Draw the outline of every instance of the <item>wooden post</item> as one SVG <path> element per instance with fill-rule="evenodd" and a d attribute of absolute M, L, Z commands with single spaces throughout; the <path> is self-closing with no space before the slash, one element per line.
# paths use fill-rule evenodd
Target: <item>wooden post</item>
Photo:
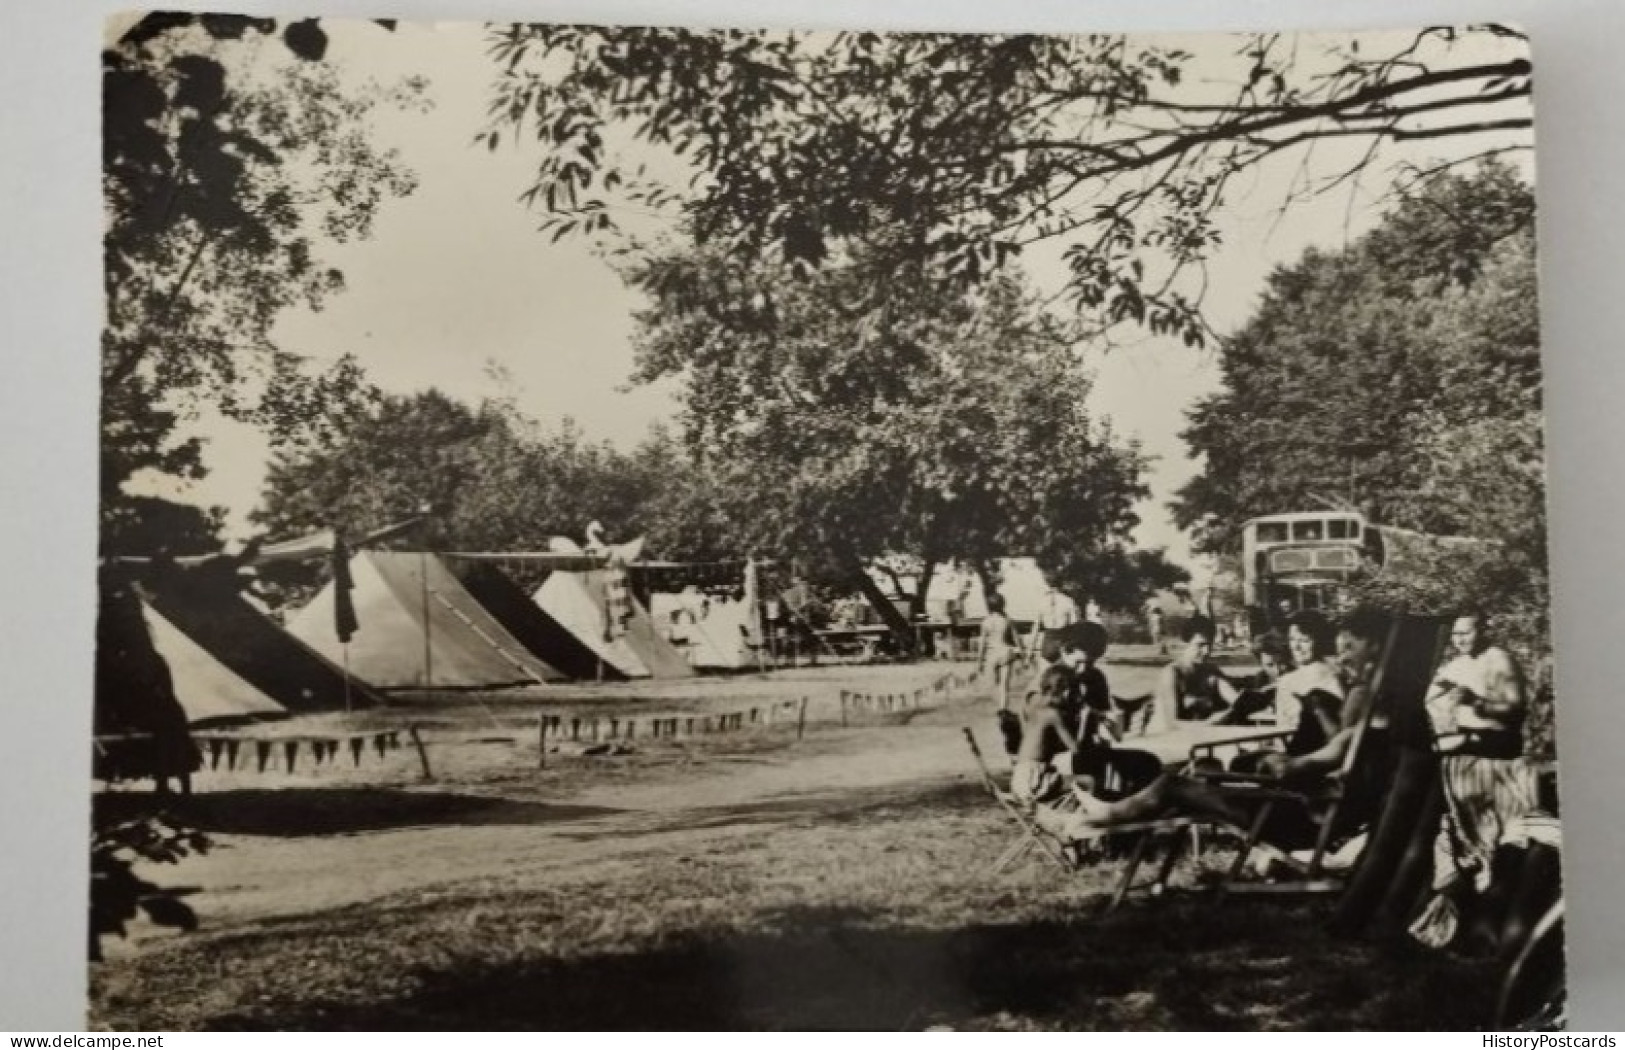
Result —
<path fill-rule="evenodd" d="M 842 728 L 848 727 L 848 715 L 847 708 L 848 706 L 846 690 L 841 690 L 839 698 L 840 700 L 840 717 Z"/>
<path fill-rule="evenodd" d="M 408 733 L 417 751 L 422 768 L 424 780 L 432 780 L 433 777 L 426 748 L 417 725 L 412 723 L 408 728 Z"/>
<path fill-rule="evenodd" d="M 538 768 L 546 768 L 546 762 L 548 725 L 548 717 L 544 715 L 538 719 L 538 749 L 539 753 Z"/>
<path fill-rule="evenodd" d="M 803 696 L 800 700 L 799 705 L 797 728 L 797 741 L 801 740 L 804 736 L 808 701 L 807 697 Z"/>

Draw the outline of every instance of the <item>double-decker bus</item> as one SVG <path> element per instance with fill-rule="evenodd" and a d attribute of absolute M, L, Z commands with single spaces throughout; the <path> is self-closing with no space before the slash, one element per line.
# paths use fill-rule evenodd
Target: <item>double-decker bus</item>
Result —
<path fill-rule="evenodd" d="M 1260 618 L 1268 625 L 1303 609 L 1335 610 L 1347 584 L 1366 564 L 1372 538 L 1371 527 L 1360 512 L 1335 510 L 1277 514 L 1252 519 L 1243 524 L 1243 584 L 1246 603 L 1252 611 L 1255 625 Z"/>
<path fill-rule="evenodd" d="M 1277 514 L 1255 518 L 1244 523 L 1242 573 L 1244 598 L 1254 630 L 1276 626 L 1291 614 L 1307 608 L 1337 612 L 1349 584 L 1358 574 L 1404 573 L 1447 552 L 1484 546 L 1491 541 L 1468 537 L 1434 535 L 1370 522 L 1360 511 L 1328 510 Z"/>

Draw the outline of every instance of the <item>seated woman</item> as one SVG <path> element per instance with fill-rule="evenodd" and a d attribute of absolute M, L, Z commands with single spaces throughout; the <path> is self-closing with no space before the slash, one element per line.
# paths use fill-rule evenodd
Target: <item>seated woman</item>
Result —
<path fill-rule="evenodd" d="M 1306 610 L 1292 617 L 1287 641 L 1300 667 L 1277 684 L 1277 716 L 1289 712 L 1295 723 L 1285 751 L 1245 756 L 1245 769 L 1291 784 L 1309 784 L 1339 769 L 1363 722 L 1371 699 L 1369 688 L 1346 689 L 1329 660 L 1337 638 L 1330 623 L 1318 613 Z M 1081 810 L 1071 814 L 1040 812 L 1040 823 L 1063 838 L 1083 838 L 1096 828 L 1148 820 L 1181 812 L 1213 817 L 1241 827 L 1251 823 L 1252 803 L 1241 794 L 1196 777 L 1165 773 L 1143 791 L 1112 803 L 1081 795 Z M 1277 806 L 1262 837 L 1283 848 L 1297 848 L 1317 830 L 1296 807 Z M 1366 621 L 1345 624 L 1344 629 L 1370 657 L 1380 643 L 1380 630 Z"/>
<path fill-rule="evenodd" d="M 1522 727 L 1527 708 L 1525 680 L 1516 662 L 1506 650 L 1491 644 L 1482 614 L 1471 611 L 1458 617 L 1452 626 L 1451 643 L 1457 654 L 1440 669 L 1429 691 L 1426 707 L 1442 751 L 1441 770 L 1446 805 L 1444 821 L 1434 846 L 1434 897 L 1411 927 L 1412 936 L 1428 946 L 1441 947 L 1456 939 L 1464 904 L 1491 889 L 1496 849 L 1518 836 L 1530 816 L 1539 810 L 1536 767 L 1524 759 Z"/>
<path fill-rule="evenodd" d="M 1214 719 L 1215 723 L 1242 725 L 1248 724 L 1266 715 L 1273 717 L 1277 685 L 1280 679 L 1294 668 L 1287 644 L 1276 634 L 1270 633 L 1258 636 L 1253 645 L 1254 654 L 1260 666 L 1257 673 L 1235 682 L 1240 691 L 1233 705 Z"/>

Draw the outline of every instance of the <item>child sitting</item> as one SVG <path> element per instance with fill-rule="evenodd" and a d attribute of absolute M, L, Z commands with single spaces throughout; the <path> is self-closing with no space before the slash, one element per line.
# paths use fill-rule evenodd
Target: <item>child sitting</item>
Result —
<path fill-rule="evenodd" d="M 1073 729 L 1074 719 L 1070 709 L 1076 692 L 1074 674 L 1059 662 L 1045 671 L 1040 678 L 1037 699 L 1024 713 L 1023 732 L 1012 775 L 1011 793 L 1021 801 L 1034 804 L 1052 798 L 1064 789 L 1064 782 L 1053 763 L 1058 756 L 1073 754 L 1080 744 Z"/>

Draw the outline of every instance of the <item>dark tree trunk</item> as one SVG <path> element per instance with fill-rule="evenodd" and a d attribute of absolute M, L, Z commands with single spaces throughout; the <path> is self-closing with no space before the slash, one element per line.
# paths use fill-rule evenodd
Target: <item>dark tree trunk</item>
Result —
<path fill-rule="evenodd" d="M 895 638 L 901 652 L 912 655 L 915 651 L 915 641 L 911 624 L 897 609 L 893 602 L 889 600 L 863 568 L 861 561 L 853 560 L 852 564 L 854 581 L 859 590 L 880 616 Z"/>

